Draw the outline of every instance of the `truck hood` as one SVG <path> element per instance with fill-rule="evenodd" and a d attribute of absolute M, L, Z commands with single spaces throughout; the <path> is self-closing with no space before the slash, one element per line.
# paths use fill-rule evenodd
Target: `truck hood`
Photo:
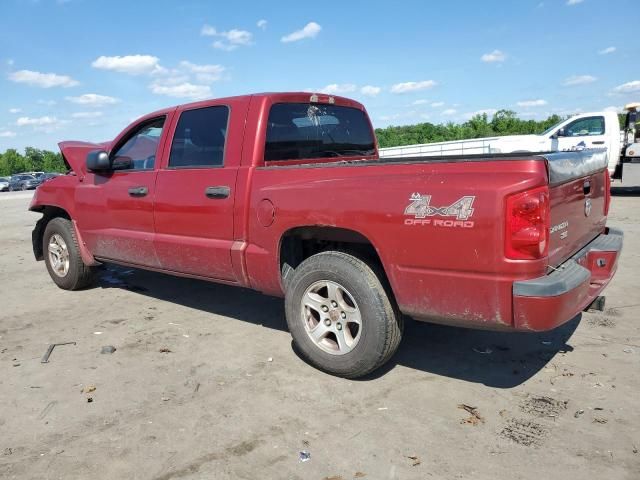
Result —
<path fill-rule="evenodd" d="M 86 173 L 86 157 L 89 152 L 97 150 L 107 150 L 111 142 L 94 143 L 78 141 L 65 141 L 58 144 L 66 166 L 78 175 Z"/>

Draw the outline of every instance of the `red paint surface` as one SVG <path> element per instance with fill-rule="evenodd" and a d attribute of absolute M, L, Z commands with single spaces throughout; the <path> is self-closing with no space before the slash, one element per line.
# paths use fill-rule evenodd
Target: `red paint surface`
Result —
<path fill-rule="evenodd" d="M 440 163 L 376 163 L 377 155 L 347 165 L 338 163 L 362 157 L 297 161 L 321 166 L 296 166 L 289 162 L 263 163 L 266 120 L 271 104 L 282 102 L 309 102 L 308 92 L 231 97 L 170 108 L 143 117 L 106 145 L 64 141 L 60 147 L 76 174 L 57 178 L 38 187 L 31 206 L 35 210 L 50 204 L 65 209 L 76 222 L 88 253 L 98 258 L 194 277 L 246 286 L 274 295 L 282 295 L 279 253 L 281 238 L 291 229 L 303 226 L 339 227 L 357 232 L 369 240 L 380 257 L 401 311 L 418 318 L 485 328 L 547 329 L 569 320 L 598 289 L 590 286 L 555 299 L 513 299 L 512 282 L 545 275 L 549 263 L 559 264 L 604 230 L 604 171 L 592 177 L 592 217 L 586 220 L 581 205 L 582 180 L 550 189 L 551 223 L 569 220 L 570 241 L 563 243 L 551 236 L 549 257 L 536 260 L 510 260 L 505 257 L 505 199 L 508 195 L 548 184 L 546 165 L 540 158 Z M 167 166 L 173 132 L 181 111 L 213 105 L 228 105 L 231 113 L 223 168 L 171 169 Z M 100 148 L 110 150 L 140 121 L 165 114 L 167 118 L 159 145 L 154 170 L 101 175 L 87 172 L 84 163 L 87 152 Z M 413 192 L 431 196 L 430 206 L 449 206 L 464 196 L 474 196 L 473 216 L 465 220 L 436 216 L 419 219 L 403 214 Z M 203 193 L 207 186 L 230 186 L 231 195 L 225 200 L 210 200 Z M 147 186 L 150 195 L 132 199 L 127 192 L 130 186 Z M 360 103 L 335 96 L 335 103 L 365 110 Z M 265 199 L 273 205 L 274 216 L 264 208 Z"/>

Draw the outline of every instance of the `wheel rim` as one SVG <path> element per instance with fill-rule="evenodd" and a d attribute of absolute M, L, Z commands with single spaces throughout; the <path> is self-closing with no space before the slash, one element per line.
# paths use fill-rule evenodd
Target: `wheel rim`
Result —
<path fill-rule="evenodd" d="M 361 338 L 362 324 L 361 312 L 352 294 L 343 286 L 335 282 L 326 280 L 316 282 L 307 288 L 302 298 L 301 305 L 301 313 L 307 334 L 314 344 L 327 353 L 334 355 L 343 355 L 352 351 L 357 345 Z"/>
<path fill-rule="evenodd" d="M 50 264 L 53 271 L 58 277 L 65 277 L 69 270 L 69 252 L 66 243 L 60 234 L 54 234 L 49 238 L 48 248 Z"/>

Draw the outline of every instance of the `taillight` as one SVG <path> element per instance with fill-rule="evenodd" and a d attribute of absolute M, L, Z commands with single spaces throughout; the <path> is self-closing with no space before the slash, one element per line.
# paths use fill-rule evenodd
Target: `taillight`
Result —
<path fill-rule="evenodd" d="M 608 170 L 605 170 L 605 189 L 604 216 L 608 216 L 611 198 L 611 179 Z"/>
<path fill-rule="evenodd" d="M 507 258 L 520 260 L 545 258 L 548 254 L 549 242 L 550 215 L 549 192 L 548 187 L 545 186 L 509 196 L 506 200 L 506 221 L 505 254 Z"/>

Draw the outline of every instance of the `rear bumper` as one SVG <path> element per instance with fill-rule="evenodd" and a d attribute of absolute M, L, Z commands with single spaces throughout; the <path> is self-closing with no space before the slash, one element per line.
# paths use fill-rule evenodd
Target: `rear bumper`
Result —
<path fill-rule="evenodd" d="M 530 280 L 513 282 L 513 301 L 514 325 L 517 330 L 543 331 L 552 329 L 570 320 L 592 302 L 601 292 L 613 277 L 617 268 L 618 259 L 623 243 L 623 231 L 608 227 L 606 232 L 600 235 L 563 264 L 548 275 Z"/>

